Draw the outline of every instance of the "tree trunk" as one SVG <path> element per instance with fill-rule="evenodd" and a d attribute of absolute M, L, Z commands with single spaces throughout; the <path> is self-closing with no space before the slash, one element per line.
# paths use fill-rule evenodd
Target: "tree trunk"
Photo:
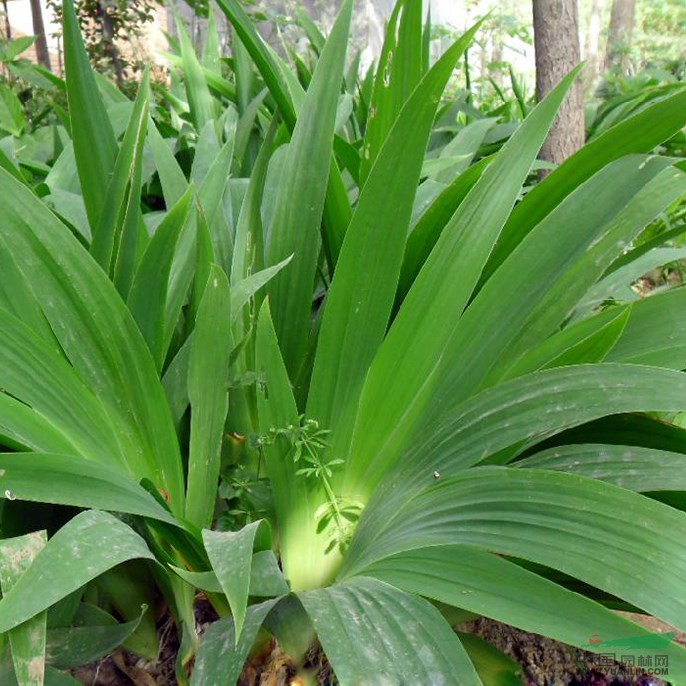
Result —
<path fill-rule="evenodd" d="M 7 4 L 7 0 L 2 0 L 3 12 L 4 16 L 6 39 L 9 42 L 12 38 L 12 34 Z"/>
<path fill-rule="evenodd" d="M 584 74 L 584 81 L 589 88 L 592 88 L 601 71 L 600 48 L 601 18 L 601 0 L 592 0 L 585 45 L 584 56 L 586 62 L 586 66 Z"/>
<path fill-rule="evenodd" d="M 628 73 L 630 64 L 629 51 L 631 44 L 634 23 L 635 9 L 635 0 L 613 0 L 609 27 L 606 60 L 606 69 L 618 67 L 623 74 Z"/>
<path fill-rule="evenodd" d="M 44 25 L 41 5 L 40 0 L 30 0 L 31 11 L 32 13 L 33 31 L 36 38 L 36 56 L 39 64 L 51 72 L 51 65 Z"/>
<path fill-rule="evenodd" d="M 578 33 L 578 14 L 576 0 L 533 0 L 534 38 L 536 69 L 536 82 L 537 96 L 539 100 L 546 96 L 560 80 L 580 62 L 580 51 Z M 585 136 L 583 88 L 581 81 L 577 79 L 560 110 L 558 116 L 541 151 L 541 158 L 556 164 L 561 163 L 584 144 Z"/>
<path fill-rule="evenodd" d="M 102 31 L 103 50 L 105 55 L 111 62 L 119 88 L 123 87 L 124 77 L 124 71 L 118 48 L 115 43 L 114 29 L 112 24 L 112 20 L 105 6 L 109 0 L 98 0 L 97 4 L 96 15 Z"/>

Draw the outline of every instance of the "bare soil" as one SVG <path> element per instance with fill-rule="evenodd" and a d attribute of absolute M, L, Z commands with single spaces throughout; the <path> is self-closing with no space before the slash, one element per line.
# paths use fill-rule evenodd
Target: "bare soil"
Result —
<path fill-rule="evenodd" d="M 491 620 L 481 619 L 459 627 L 460 631 L 468 631 L 487 641 L 522 665 L 523 686 L 666 686 L 666 682 L 645 673 L 616 676 L 598 665 L 597 656 L 538 635 L 521 631 Z M 71 673 L 83 686 L 176 686 L 175 666 L 178 641 L 173 623 L 168 618 L 160 626 L 161 656 L 155 663 L 147 662 L 122 649 L 96 663 L 75 670 Z M 295 679 L 295 667 L 273 641 L 245 667 L 238 686 L 299 686 L 299 681 Z M 316 674 L 319 686 L 332 686 L 337 683 L 320 650 L 314 648 L 308 658 L 308 665 Z M 674 629 L 656 619 L 640 615 L 626 614 L 628 618 L 643 625 L 652 632 L 668 632 Z M 686 646 L 686 633 L 676 632 L 676 640 Z M 201 621 L 200 630 L 207 626 L 207 612 Z"/>

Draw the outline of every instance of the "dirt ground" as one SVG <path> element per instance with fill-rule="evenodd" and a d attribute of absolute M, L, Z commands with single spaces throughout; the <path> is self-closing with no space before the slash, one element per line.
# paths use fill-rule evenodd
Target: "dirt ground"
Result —
<path fill-rule="evenodd" d="M 626 676 L 612 676 L 597 664 L 597 656 L 543 637 L 518 630 L 491 620 L 480 619 L 458 628 L 471 632 L 490 643 L 511 657 L 522 666 L 522 686 L 665 686 L 665 682 L 647 674 L 637 674 Z M 178 643 L 172 622 L 167 621 L 161 626 L 160 635 L 162 649 L 160 659 L 155 663 L 147 663 L 124 651 L 119 651 L 101 661 L 73 671 L 73 675 L 83 686 L 178 686 L 175 677 L 175 659 Z M 256 656 L 245 669 L 239 686 L 297 686 L 298 682 L 293 680 L 294 671 L 288 659 L 278 650 L 278 646 L 272 645 L 263 654 Z M 310 661 L 313 668 L 318 668 L 320 686 L 333 686 L 336 682 L 321 654 L 313 651 Z M 674 629 L 653 618 L 624 613 L 630 619 L 643 625 L 652 632 L 663 633 Z M 686 634 L 677 631 L 676 640 L 686 646 Z"/>

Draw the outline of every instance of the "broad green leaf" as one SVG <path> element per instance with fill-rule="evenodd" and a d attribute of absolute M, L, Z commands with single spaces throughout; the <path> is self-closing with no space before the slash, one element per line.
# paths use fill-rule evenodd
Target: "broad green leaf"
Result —
<path fill-rule="evenodd" d="M 234 137 L 224 144 L 214 159 L 207 172 L 198 191 L 198 202 L 201 207 L 211 235 L 215 256 L 218 263 L 227 273 L 230 268 L 232 253 L 230 224 L 224 206 L 224 197 L 226 192 L 234 146 Z"/>
<path fill-rule="evenodd" d="M 511 378 L 547 368 L 571 365 L 602 362 L 612 350 L 621 336 L 631 315 L 631 308 L 612 308 L 601 314 L 582 321 L 573 326 L 564 329 L 526 352 L 506 373 L 503 378 Z"/>
<path fill-rule="evenodd" d="M 227 618 L 214 622 L 203 635 L 193 671 L 191 682 L 192 686 L 214 686 L 218 684 L 233 684 L 238 680 L 256 637 L 266 617 L 277 601 L 270 600 L 257 605 L 248 607 L 241 636 L 237 640 L 232 617 Z"/>
<path fill-rule="evenodd" d="M 138 622 L 124 642 L 124 647 L 138 655 L 149 660 L 158 660 L 160 649 L 155 614 L 152 609 L 148 611 L 148 605 L 155 596 L 159 587 L 168 591 L 165 583 L 153 577 L 149 563 L 143 560 L 132 560 L 107 571 L 96 579 L 94 583 L 98 591 L 98 596 L 125 622 Z M 163 533 L 164 540 L 176 549 L 183 556 L 189 552 L 184 545 L 178 545 L 176 536 L 167 536 Z M 157 531 L 169 531 L 169 527 L 162 528 L 151 526 Z"/>
<path fill-rule="evenodd" d="M 29 185 L 27 180 L 21 172 L 19 168 L 0 147 L 0 167 L 15 177 L 19 181 L 25 185 Z"/>
<path fill-rule="evenodd" d="M 674 239 L 678 239 L 686 230 L 686 224 L 678 224 L 674 227 L 660 232 L 654 237 L 647 239 L 643 237 L 639 244 L 626 251 L 618 258 L 613 263 L 607 271 L 606 276 L 610 275 L 616 270 L 637 260 L 644 255 L 654 249 L 665 246 L 669 246 Z M 683 163 L 677 163 L 677 167 L 683 170 Z"/>
<path fill-rule="evenodd" d="M 229 358 L 231 350 L 231 298 L 228 280 L 222 269 L 213 264 L 206 283 L 195 325 L 188 372 L 188 389 L 191 408 L 191 427 L 186 508 L 186 518 L 198 528 L 210 526 L 214 511 L 216 490 L 219 476 L 221 449 L 228 403 Z"/>
<path fill-rule="evenodd" d="M 10 491 L 15 499 L 113 511 L 149 517 L 177 526 L 177 521 L 147 492 L 129 477 L 103 463 L 72 456 L 37 452 L 33 453 L 0 453 L 0 492 Z"/>
<path fill-rule="evenodd" d="M 197 133 L 197 137 L 193 154 L 193 162 L 191 167 L 190 176 L 191 181 L 198 186 L 202 185 L 206 178 L 211 167 L 216 160 L 219 153 L 222 148 L 218 135 L 214 121 L 208 121 Z"/>
<path fill-rule="evenodd" d="M 204 529 L 202 533 L 203 541 L 214 572 L 228 601 L 232 611 L 236 646 L 240 639 L 247 608 L 254 546 L 256 536 L 260 527 L 264 528 L 266 524 L 264 519 L 248 524 L 239 531 L 234 532 L 230 531 L 221 532 Z"/>
<path fill-rule="evenodd" d="M 450 164 L 442 167 L 434 176 L 435 180 L 443 183 L 450 184 L 458 176 L 462 174 L 467 170 L 480 147 L 485 136 L 497 121 L 492 118 L 484 118 L 467 125 L 441 150 L 438 160 L 451 160 Z"/>
<path fill-rule="evenodd" d="M 124 456 L 132 473 L 139 479 L 147 477 L 169 493 L 171 509 L 178 513 L 181 507 L 182 476 L 178 446 L 170 414 L 152 358 L 133 318 L 106 276 L 68 229 L 29 191 L 0 169 L 0 197 L 13 197 L 13 202 L 5 207 L 4 220 L 0 226 L 0 241 L 12 254 L 19 270 L 42 309 L 64 353 L 81 379 L 106 408 L 116 422 L 127 427 L 127 432 L 118 432 L 117 438 L 126 449 Z"/>
<path fill-rule="evenodd" d="M 424 413 L 435 411 L 428 406 L 432 388 L 436 384 L 442 356 L 449 344 L 454 328 L 467 304 L 494 243 L 518 196 L 523 183 L 562 101 L 578 72 L 575 71 L 563 80 L 531 114 L 505 145 L 497 157 L 483 172 L 445 228 L 403 303 L 371 367 L 361 395 L 358 415 L 346 470 L 346 495 L 369 495 Z"/>
<path fill-rule="evenodd" d="M 240 114 L 245 115 L 252 98 L 254 78 L 254 74 L 253 65 L 251 61 L 250 55 L 236 29 L 232 25 L 231 34 L 231 49 L 233 57 L 233 70 L 235 75 L 236 87 L 236 103 Z M 255 37 L 254 27 L 249 21 L 243 25 L 244 31 L 247 31 L 251 37 Z M 235 6 L 242 10 L 240 3 Z"/>
<path fill-rule="evenodd" d="M 127 560 L 137 558 L 153 558 L 143 539 L 129 527 L 110 514 L 90 510 L 77 515 L 65 525 L 49 540 L 47 545 L 12 588 L 0 601 L 0 632 L 8 631 L 41 612 L 109 569 Z"/>
<path fill-rule="evenodd" d="M 4 391 L 31 408 L 38 416 L 33 426 L 42 420 L 48 427 L 48 441 L 56 431 L 62 436 L 62 442 L 71 446 L 67 451 L 116 467 L 123 466 L 123 447 L 119 442 L 114 428 L 121 425 L 109 418 L 105 409 L 91 391 L 86 387 L 66 360 L 49 346 L 33 334 L 30 329 L 4 310 L 0 310 L 0 323 L 5 334 L 0 342 L 0 384 Z M 43 439 L 41 435 L 27 437 L 31 442 L 40 443 Z M 33 370 L 29 376 L 26 372 L 27 368 Z M 22 423 L 24 428 L 28 428 L 30 424 Z"/>
<path fill-rule="evenodd" d="M 680 288 L 643 299 L 631 305 L 631 316 L 619 340 L 607 357 L 607 361 L 652 365 L 677 369 L 686 369 L 686 322 L 682 316 L 686 302 L 686 289 Z"/>
<path fill-rule="evenodd" d="M 538 453 L 531 457 L 515 462 L 513 466 L 524 468 L 535 468 L 555 470 L 578 474 L 610 483 L 636 492 L 663 491 L 686 491 L 686 454 L 636 446 L 597 444 L 564 445 Z"/>
<path fill-rule="evenodd" d="M 686 389 L 686 374 L 649 367 L 603 363 L 599 365 L 584 365 L 556 368 L 508 381 L 475 396 L 445 417 L 438 416 L 426 429 L 426 434 L 405 452 L 377 490 L 361 521 L 371 521 L 375 527 L 388 516 L 388 508 L 399 507 L 430 482 L 458 474 L 482 461 L 507 463 L 525 448 L 560 432 L 611 414 L 649 410 L 675 412 L 683 405 L 683 394 Z M 601 437 L 580 439 L 587 442 L 605 440 Z M 655 393 L 656 386 L 663 390 L 659 395 Z"/>
<path fill-rule="evenodd" d="M 654 411 L 675 412 L 683 402 L 681 394 L 686 390 L 686 374 L 652 367 L 604 363 L 599 365 L 577 365 L 538 372 L 509 381 L 476 395 L 448 414 L 434 420 L 423 439 L 412 447 L 412 452 L 420 456 L 406 471 L 419 479 L 422 472 L 431 475 L 434 469 L 443 474 L 457 472 L 523 441 L 532 444 L 543 438 L 603 416 L 625 412 Z M 662 388 L 658 395 L 654 388 Z"/>
<path fill-rule="evenodd" d="M 275 277 L 268 287 L 277 335 L 291 378 L 296 379 L 306 352 L 310 326 L 312 293 L 319 248 L 319 232 L 330 167 L 336 109 L 344 65 L 352 6 L 352 1 L 346 0 L 319 60 L 304 102 L 299 114 L 286 155 L 269 243 L 266 247 L 267 263 L 276 264 L 291 255 L 295 257 L 287 269 Z"/>
<path fill-rule="evenodd" d="M 162 382 L 167 402 L 170 408 L 174 425 L 178 431 L 182 419 L 189 403 L 188 392 L 188 374 L 193 338 L 192 332 L 168 365 L 163 377 Z"/>
<path fill-rule="evenodd" d="M 221 65 L 220 61 L 221 55 L 221 51 L 219 43 L 219 37 L 217 29 L 216 19 L 213 7 L 210 5 L 208 8 L 208 22 L 202 56 L 202 66 L 216 74 L 221 75 Z"/>
<path fill-rule="evenodd" d="M 250 566 L 249 595 L 263 597 L 280 597 L 289 593 L 289 588 L 279 567 L 278 560 L 272 550 L 258 551 L 252 555 L 252 562 Z M 191 572 L 172 565 L 173 571 L 192 586 L 213 593 L 224 593 L 224 590 L 215 572 Z"/>
<path fill-rule="evenodd" d="M 411 683 L 422 684 L 441 684 L 458 683 L 465 686 L 480 686 L 481 682 L 467 654 L 450 626 L 435 608 L 421 598 L 405 593 L 372 578 L 359 577 L 345 584 L 301 593 L 297 595 L 312 620 L 325 653 L 341 683 L 352 684 L 378 685 Z"/>
<path fill-rule="evenodd" d="M 248 156 L 251 151 L 251 144 L 255 141 L 256 135 L 254 131 L 260 110 L 268 93 L 267 89 L 263 89 L 257 96 L 251 100 L 245 111 L 241 116 L 236 127 L 236 133 L 234 159 L 234 169 L 239 172 L 250 163 Z"/>
<path fill-rule="evenodd" d="M 491 156 L 479 161 L 458 177 L 436 197 L 429 207 L 425 210 L 412 228 L 407 240 L 406 250 L 398 287 L 398 305 L 404 298 L 443 230 L 461 203 L 478 180 L 486 167 L 495 158 Z"/>
<path fill-rule="evenodd" d="M 556 331 L 572 314 L 578 302 L 625 246 L 651 221 L 686 190 L 686 175 L 669 165 L 669 161 L 658 158 L 648 160 L 641 156 L 629 156 L 613 163 L 574 191 L 529 234 L 482 288 L 457 325 L 445 353 L 434 399 L 451 403 L 495 382 L 520 355 Z M 531 279 L 523 265 L 537 264 L 537 279 Z M 476 321 L 484 328 L 475 329 Z"/>
<path fill-rule="evenodd" d="M 76 448 L 60 429 L 44 417 L 36 412 L 29 406 L 6 394 L 0 394 L 0 433 L 3 445 L 18 450 L 50 451 L 68 454 L 78 452 Z"/>
<path fill-rule="evenodd" d="M 576 187 L 612 161 L 633 153 L 650 153 L 661 143 L 669 139 L 682 128 L 686 119 L 686 90 L 681 90 L 655 103 L 612 127 L 603 134 L 583 147 L 570 157 L 531 191 L 515 209 L 502 232 L 501 237 L 484 271 L 484 280 L 492 273 L 531 229 L 535 226 Z"/>
<path fill-rule="evenodd" d="M 86 52 L 72 0 L 63 0 L 63 9 L 66 83 L 75 156 L 81 187 L 91 227 L 97 226 L 107 194 L 109 179 L 115 164 L 118 147 L 112 127 L 104 105 Z"/>
<path fill-rule="evenodd" d="M 184 174 L 170 149 L 158 130 L 154 121 L 150 120 L 148 128 L 148 140 L 150 144 L 156 168 L 158 172 L 165 202 L 170 210 L 181 198 L 187 190 L 188 183 Z"/>
<path fill-rule="evenodd" d="M 266 470 L 271 482 L 279 529 L 282 562 L 285 576 L 290 584 L 306 583 L 305 578 L 309 573 L 317 575 L 322 571 L 314 567 L 321 564 L 321 559 L 326 543 L 321 536 L 317 535 L 312 521 L 313 503 L 317 502 L 310 492 L 307 480 L 296 474 L 297 468 L 290 453 L 292 448 L 282 436 L 273 444 L 263 446 Z M 268 299 L 261 308 L 257 324 L 256 345 L 256 369 L 258 376 L 257 398 L 259 419 L 259 432 L 267 436 L 271 428 L 285 428 L 300 422 L 292 389 L 270 316 Z"/>
<path fill-rule="evenodd" d="M 166 345 L 169 335 L 167 330 L 168 298 L 169 282 L 174 258 L 179 248 L 180 238 L 186 226 L 192 199 L 192 192 L 190 187 L 169 211 L 156 231 L 138 267 L 127 303 L 146 341 L 155 361 L 158 373 L 162 368 L 167 351 Z M 179 301 L 176 313 L 177 318 L 182 307 Z"/>
<path fill-rule="evenodd" d="M 686 429 L 645 414 L 620 414 L 602 418 L 565 431 L 545 441 L 539 446 L 539 450 L 569 444 L 603 444 L 639 446 L 663 451 L 678 452 L 686 455 Z"/>
<path fill-rule="evenodd" d="M 4 276 L 0 281 L 0 299 L 1 307 L 19 319 L 31 329 L 34 335 L 39 336 L 55 353 L 59 351 L 54 335 L 39 303 L 31 291 L 30 284 L 20 271 L 10 251 L 0 250 L 0 272 Z"/>
<path fill-rule="evenodd" d="M 42 612 L 15 627 L 8 632 L 16 681 L 21 686 L 40 686 L 44 683 L 46 643 L 46 612 Z M 42 531 L 15 538 L 3 540 L 0 544 L 0 586 L 3 596 L 7 596 L 15 585 L 45 547 L 47 539 L 46 532 Z"/>
<path fill-rule="evenodd" d="M 97 612 L 101 617 L 99 623 L 79 622 L 76 626 L 55 628 L 49 630 L 47 636 L 47 659 L 48 663 L 59 669 L 68 669 L 92 663 L 108 654 L 123 644 L 126 640 L 139 626 L 141 619 L 148 608 L 144 607 L 139 617 L 133 621 L 122 623 L 117 622 L 112 616 L 104 612 Z"/>
<path fill-rule="evenodd" d="M 202 130 L 208 122 L 212 122 L 215 118 L 214 101 L 209 91 L 200 62 L 196 54 L 192 43 L 188 35 L 184 21 L 177 17 L 176 22 L 177 30 L 183 63 L 183 73 L 191 118 L 198 132 Z"/>
<path fill-rule="evenodd" d="M 262 202 L 276 128 L 275 121 L 267 132 L 257 157 L 241 208 L 238 220 L 236 224 L 233 259 L 231 270 L 231 284 L 235 287 L 239 281 L 244 280 L 256 271 L 260 271 L 263 267 L 264 239 L 261 210 Z"/>
<path fill-rule="evenodd" d="M 597 633 L 607 640 L 651 634 L 647 630 L 596 603 L 508 560 L 476 547 L 465 545 L 442 545 L 429 548 L 422 548 L 393 555 L 371 565 L 364 573 L 408 592 L 424 595 L 432 599 L 470 611 L 525 630 L 543 635 L 591 651 L 604 651 L 588 642 L 589 634 Z M 686 651 L 675 644 L 670 649 L 670 666 L 686 669 Z"/>
<path fill-rule="evenodd" d="M 231 295 L 231 312 L 234 319 L 240 315 L 242 309 L 259 290 L 267 284 L 278 273 L 291 262 L 293 256 L 289 256 L 280 263 L 262 270 L 250 275 L 244 279 L 238 281 L 232 286 Z"/>
<path fill-rule="evenodd" d="M 281 77 L 281 73 L 274 56 L 258 32 L 239 0 L 216 0 L 219 6 L 226 15 L 238 37 L 257 67 L 278 107 L 282 117 L 291 129 L 295 123 L 295 112 L 287 89 Z"/>
<path fill-rule="evenodd" d="M 683 583 L 686 565 L 682 542 L 686 533 L 686 513 L 624 489 L 581 476 L 545 470 L 477 467 L 456 476 L 434 480 L 412 498 L 389 511 L 385 502 L 379 506 L 386 511 L 382 526 L 364 527 L 362 521 L 349 551 L 347 574 L 353 573 L 391 554 L 439 545 L 460 544 L 477 546 L 499 554 L 517 557 L 553 568 L 618 597 L 679 628 L 685 627 L 686 590 Z M 653 574 L 657 564 L 661 574 Z"/>
<path fill-rule="evenodd" d="M 92 239 L 92 235 L 82 195 L 78 194 L 56 187 L 51 190 L 50 195 L 43 199 L 49 207 L 50 207 L 60 216 L 75 228 L 78 233 L 82 236 L 86 244 L 90 244 Z"/>
<path fill-rule="evenodd" d="M 297 7 L 295 13 L 298 23 L 305 32 L 310 44 L 310 47 L 318 56 L 321 52 L 325 42 L 325 38 L 315 23 L 306 12 L 301 7 Z"/>
<path fill-rule="evenodd" d="M 424 155 L 440 97 L 457 62 L 478 29 L 478 24 L 456 42 L 424 78 L 403 107 L 378 156 L 362 191 L 346 235 L 329 291 L 319 337 L 307 408 L 308 416 L 315 418 L 326 428 L 337 426 L 334 445 L 344 445 L 348 442 L 358 394 L 370 364 L 383 340 L 388 325 L 403 257 L 414 198 Z"/>
<path fill-rule="evenodd" d="M 362 152 L 360 168 L 361 183 L 364 185 L 389 134 L 394 125 L 399 114 L 422 77 L 422 3 L 415 0 L 401 0 L 396 3 L 386 28 L 386 34 L 376 74 Z"/>
<path fill-rule="evenodd" d="M 38 37 L 35 36 L 20 36 L 8 41 L 3 47 L 3 59 L 7 61 L 13 60 L 32 46 Z"/>
<path fill-rule="evenodd" d="M 107 274 L 113 276 L 122 251 L 126 260 L 128 251 L 135 250 L 137 243 L 138 218 L 140 198 L 140 178 L 144 140 L 148 126 L 149 94 L 149 75 L 147 71 L 140 87 L 103 201 L 99 221 L 95 224 L 91 222 L 93 237 L 90 249 L 94 258 Z M 133 238 L 128 234 L 134 232 Z"/>
<path fill-rule="evenodd" d="M 521 686 L 523 673 L 523 668 L 519 663 L 496 648 L 491 644 L 471 633 L 457 632 L 458 638 L 463 645 L 479 676 L 485 686 Z"/>
<path fill-rule="evenodd" d="M 22 103 L 12 89 L 0 83 L 0 131 L 4 131 L 16 137 L 20 137 L 25 129 L 27 123 Z"/>

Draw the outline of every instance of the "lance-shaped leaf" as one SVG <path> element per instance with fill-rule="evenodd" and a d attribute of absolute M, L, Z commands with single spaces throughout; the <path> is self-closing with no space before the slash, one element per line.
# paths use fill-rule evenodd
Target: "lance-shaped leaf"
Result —
<path fill-rule="evenodd" d="M 651 221 L 686 191 L 686 174 L 668 165 L 670 160 L 629 156 L 610 165 L 571 194 L 526 237 L 480 291 L 458 324 L 444 356 L 440 378 L 436 385 L 434 399 L 445 407 L 497 381 L 517 357 L 559 329 L 604 270 L 622 250 Z M 524 265 L 536 264 L 540 281 L 524 277 Z"/>
<path fill-rule="evenodd" d="M 209 91 L 201 65 L 187 31 L 184 21 L 177 17 L 176 24 L 180 43 L 186 91 L 192 120 L 198 132 L 202 130 L 208 122 L 212 122 L 215 118 L 214 101 Z"/>
<path fill-rule="evenodd" d="M 576 76 L 575 72 L 567 77 L 532 113 L 506 144 L 498 156 L 483 172 L 444 230 L 403 304 L 371 367 L 363 389 L 346 472 L 347 480 L 346 489 L 351 496 L 369 492 L 408 436 L 427 404 L 443 353 L 448 345 L 453 329 L 470 298 L 489 253 L 519 194 L 524 181 L 561 103 Z M 368 468 L 372 462 L 379 467 L 373 475 Z"/>
<path fill-rule="evenodd" d="M 157 369 L 161 371 L 167 351 L 166 344 L 169 338 L 167 327 L 169 285 L 173 262 L 178 251 L 182 233 L 188 229 L 187 223 L 192 199 L 192 192 L 190 187 L 169 211 L 157 229 L 138 267 L 127 303 L 143 334 L 155 361 Z M 180 314 L 182 303 L 177 300 L 176 317 Z"/>
<path fill-rule="evenodd" d="M 186 516 L 189 521 L 199 528 L 210 526 L 215 504 L 214 495 L 219 477 L 220 461 L 225 419 L 228 409 L 228 385 L 231 344 L 231 300 L 229 283 L 224 271 L 216 265 L 212 265 L 199 308 L 194 329 L 188 375 L 188 390 L 191 408 L 191 428 Z"/>
<path fill-rule="evenodd" d="M 313 507 L 317 493 L 312 493 L 312 485 L 305 478 L 296 474 L 298 468 L 291 455 L 292 446 L 281 436 L 275 442 L 263 446 L 267 472 L 271 482 L 280 536 L 281 556 L 285 577 L 296 590 L 300 584 L 306 585 L 310 576 L 332 572 L 321 561 L 327 544 L 325 537 L 317 534 L 312 517 Z M 256 354 L 256 370 L 258 375 L 257 396 L 260 433 L 266 437 L 271 430 L 298 424 L 300 420 L 292 389 L 271 320 L 268 299 L 261 308 L 257 325 Z M 331 555 L 325 561 L 332 566 L 336 563 L 335 556 Z"/>
<path fill-rule="evenodd" d="M 126 427 L 126 431 L 117 432 L 117 438 L 126 449 L 123 453 L 131 472 L 138 478 L 150 478 L 169 493 L 171 509 L 178 513 L 181 507 L 182 475 L 178 445 L 170 414 L 153 360 L 131 314 L 104 273 L 74 236 L 39 199 L 0 169 L 0 196 L 14 199 L 4 208 L 4 220 L 0 225 L 0 242 L 11 251 L 18 269 L 44 313 L 65 355 L 82 381 L 106 408 L 117 423 Z"/>
<path fill-rule="evenodd" d="M 214 622 L 203 635 L 191 679 L 192 686 L 212 686 L 223 683 L 231 684 L 237 681 L 257 635 L 266 617 L 277 601 L 271 600 L 248 607 L 240 639 L 236 637 L 233 621 L 231 617 Z"/>
<path fill-rule="evenodd" d="M 371 170 L 401 110 L 422 77 L 422 3 L 415 0 L 402 0 L 396 3 L 387 25 L 385 38 L 376 73 L 367 123 L 360 164 L 361 185 L 365 184 Z"/>
<path fill-rule="evenodd" d="M 16 680 L 20 686 L 42 686 L 45 677 L 46 629 L 46 612 L 41 612 L 8 632 Z M 47 540 L 46 532 L 42 531 L 15 538 L 3 540 L 0 544 L 0 587 L 4 596 L 6 596 L 44 548 Z"/>
<path fill-rule="evenodd" d="M 532 374 L 499 385 L 472 398 L 445 418 L 438 417 L 432 425 L 427 426 L 426 435 L 405 453 L 375 492 L 372 502 L 365 511 L 362 521 L 372 522 L 368 526 L 378 526 L 387 516 L 387 508 L 398 508 L 414 494 L 435 480 L 458 474 L 481 461 L 507 463 L 527 446 L 565 430 L 608 415 L 649 410 L 676 412 L 683 403 L 683 395 L 686 390 L 686 375 L 679 372 L 646 367 L 603 363 L 598 365 L 583 365 L 558 368 Z M 663 394 L 654 394 L 656 382 L 663 388 Z"/>
<path fill-rule="evenodd" d="M 308 405 L 308 415 L 317 419 L 325 427 L 336 426 L 335 443 L 345 445 L 358 393 L 371 362 L 384 337 L 390 316 L 403 257 L 415 192 L 438 102 L 457 61 L 471 41 L 479 26 L 476 25 L 453 45 L 422 80 L 401 111 L 381 151 L 362 191 L 347 233 L 329 292 L 318 343 Z M 349 413 L 347 424 L 340 416 Z"/>
<path fill-rule="evenodd" d="M 515 209 L 503 230 L 502 235 L 484 271 L 484 279 L 488 278 L 531 229 L 535 226 L 575 188 L 609 163 L 631 153 L 650 153 L 661 143 L 670 139 L 685 123 L 686 90 L 680 91 L 658 101 L 619 123 L 594 140 L 590 142 L 569 158 L 532 190 Z"/>
<path fill-rule="evenodd" d="M 370 566 L 364 573 L 408 592 L 421 594 L 435 600 L 533 632 L 594 652 L 607 652 L 605 648 L 589 643 L 589 634 L 598 634 L 606 640 L 651 635 L 648 630 L 626 619 L 596 602 L 557 584 L 506 559 L 475 547 L 463 545 L 451 545 L 419 549 L 393 555 Z M 669 663 L 675 674 L 686 670 L 686 649 L 674 643 L 669 648 Z M 642 652 L 640 647 L 625 652 L 636 656 Z"/>
<path fill-rule="evenodd" d="M 50 503 L 86 508 L 91 508 L 138 515 L 155 519 L 177 526 L 177 521 L 151 495 L 128 476 L 105 464 L 74 456 L 45 453 L 0 453 L 0 492 L 11 492 L 15 499 L 37 502 Z"/>
<path fill-rule="evenodd" d="M 630 307 L 611 308 L 602 313 L 564 329 L 526 352 L 504 375 L 503 379 L 512 378 L 546 368 L 571 365 L 602 362 L 612 350 L 623 333 L 632 312 Z"/>
<path fill-rule="evenodd" d="M 392 554 L 436 545 L 457 544 L 474 545 L 499 554 L 517 557 L 553 568 L 618 597 L 682 630 L 685 626 L 686 590 L 683 583 L 686 565 L 682 542 L 686 533 L 686 514 L 643 496 L 594 479 L 554 471 L 497 467 L 476 467 L 457 476 L 437 479 L 399 507 L 393 502 L 392 510 L 380 504 L 386 515 L 381 526 L 360 527 L 349 551 L 348 565 L 350 574 Z M 658 564 L 660 575 L 653 573 Z"/>
<path fill-rule="evenodd" d="M 24 423 L 21 416 L 32 409 L 36 416 L 33 425 L 41 433 L 25 436 L 32 444 L 41 444 L 44 439 L 41 424 L 48 424 L 47 440 L 52 441 L 54 432 L 61 434 L 62 444 L 70 446 L 64 452 L 74 453 L 114 466 L 123 465 L 122 447 L 116 432 L 122 425 L 108 417 L 104 407 L 78 376 L 66 360 L 35 335 L 29 328 L 3 310 L 0 310 L 0 323 L 5 334 L 0 342 L 0 383 L 4 391 L 24 404 L 24 412 L 13 418 L 21 423 L 16 428 L 28 429 L 29 425 Z M 32 369 L 32 374 L 27 374 L 26 369 Z M 13 419 L 5 415 L 4 421 Z M 8 398 L 6 405 L 12 404 Z"/>
<path fill-rule="evenodd" d="M 143 607 L 139 617 L 129 622 L 120 623 L 109 614 L 94 607 L 86 609 L 83 605 L 75 618 L 76 626 L 51 628 L 47 634 L 47 662 L 60 669 L 68 669 L 91 663 L 101 658 L 114 650 L 128 639 L 138 627 L 147 607 Z"/>
<path fill-rule="evenodd" d="M 112 515 L 98 511 L 87 511 L 77 515 L 58 531 L 7 594 L 0 601 L 0 632 L 8 631 L 41 612 L 109 569 L 127 560 L 137 558 L 154 559 L 142 538 L 129 527 Z"/>
<path fill-rule="evenodd" d="M 134 259 L 138 238 L 138 226 L 140 195 L 140 177 L 144 142 L 148 124 L 149 94 L 149 74 L 147 70 L 140 86 L 123 141 L 104 198 L 99 222 L 93 227 L 93 237 L 90 249 L 93 256 L 107 274 L 114 276 L 115 265 L 122 260 L 131 260 L 129 253 L 133 250 Z"/>
<path fill-rule="evenodd" d="M 346 0 L 320 58 L 303 104 L 286 154 L 269 243 L 266 247 L 267 263 L 276 264 L 293 254 L 293 262 L 269 284 L 269 291 L 276 332 L 290 376 L 295 379 L 306 352 L 310 326 L 313 286 L 320 243 L 319 232 L 329 173 L 336 111 L 345 58 L 352 5 L 351 0 Z"/>
<path fill-rule="evenodd" d="M 109 178 L 114 166 L 117 153 L 117 142 L 86 52 L 72 0 L 63 0 L 63 9 L 66 83 L 72 136 L 79 178 L 91 228 L 98 225 L 107 193 Z"/>
<path fill-rule="evenodd" d="M 681 315 L 686 304 L 686 289 L 679 288 L 643 299 L 631 305 L 631 316 L 617 344 L 608 355 L 608 361 L 651 365 L 682 369 L 686 369 L 686 322 Z"/>
<path fill-rule="evenodd" d="M 436 608 L 421 598 L 405 593 L 375 579 L 359 577 L 346 584 L 301 593 L 297 596 L 312 620 L 325 653 L 341 682 L 345 684 L 398 684 L 402 683 L 433 684 L 458 683 L 465 686 L 481 686 L 481 681 L 455 633 Z"/>
<path fill-rule="evenodd" d="M 581 444 L 579 445 L 563 445 L 543 451 L 531 457 L 516 462 L 512 465 L 521 468 L 535 468 L 555 470 L 578 474 L 597 479 L 637 492 L 664 491 L 686 491 L 686 454 L 637 446 L 604 444 Z"/>
<path fill-rule="evenodd" d="M 235 642 L 237 646 L 241 636 L 247 608 L 253 556 L 253 549 L 256 537 L 260 528 L 266 529 L 269 525 L 263 520 L 250 523 L 237 532 L 226 531 L 226 532 L 213 531 L 205 529 L 202 533 L 203 541 L 214 572 L 228 601 L 232 611 L 234 622 Z M 272 535 L 268 534 L 269 540 Z"/>

